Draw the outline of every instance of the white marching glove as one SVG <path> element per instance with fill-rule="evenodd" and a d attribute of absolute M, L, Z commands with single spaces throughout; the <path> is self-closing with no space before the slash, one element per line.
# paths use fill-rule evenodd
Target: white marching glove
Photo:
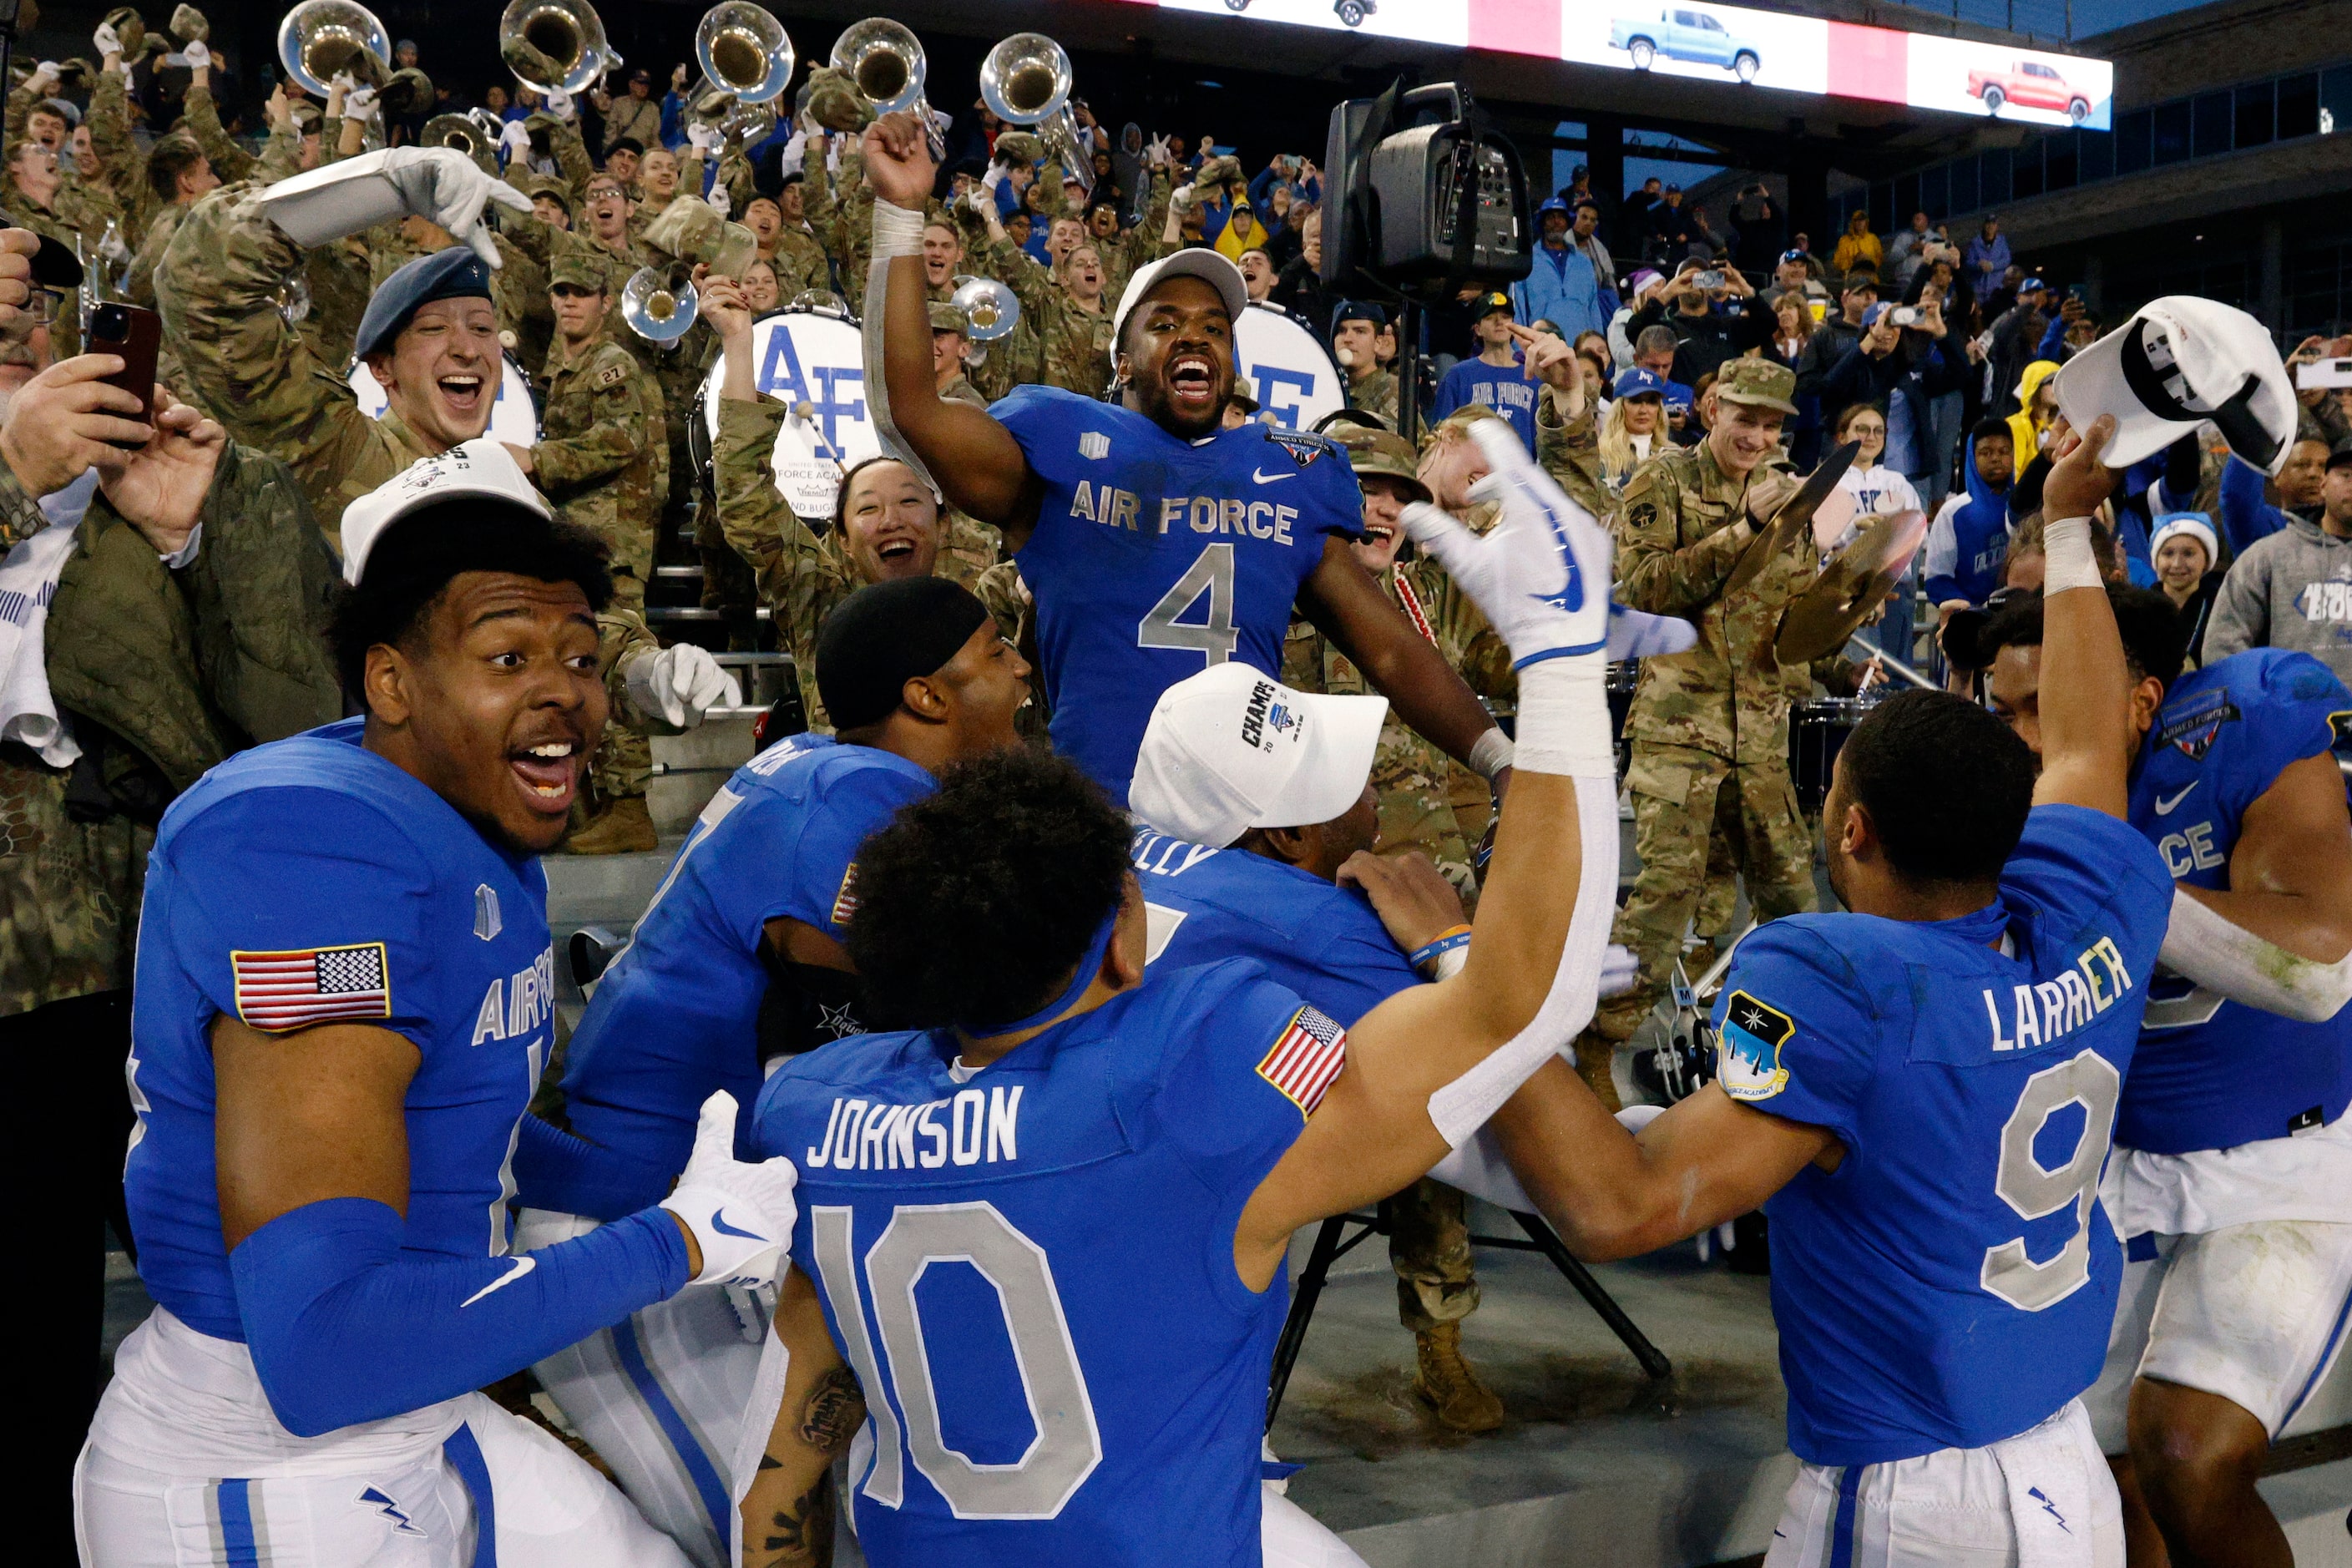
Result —
<path fill-rule="evenodd" d="M 569 122 L 575 118 L 576 112 L 572 96 L 570 92 L 559 89 L 549 93 L 545 96 L 545 106 L 550 113 L 559 120 Z"/>
<path fill-rule="evenodd" d="M 698 725 L 711 708 L 740 705 L 740 687 L 705 648 L 682 643 L 635 659 L 626 669 L 625 685 L 632 701 L 644 715 L 682 730 Z"/>
<path fill-rule="evenodd" d="M 1555 657 L 1603 653 L 1609 643 L 1612 544 L 1606 531 L 1539 467 L 1505 421 L 1479 421 L 1470 430 L 1491 466 L 1489 474 L 1472 487 L 1472 498 L 1499 502 L 1497 525 L 1482 539 L 1442 510 L 1424 501 L 1408 504 L 1402 518 L 1406 531 L 1467 592 L 1507 643 L 1516 668 Z"/>
<path fill-rule="evenodd" d="M 1598 995 L 1603 999 L 1625 994 L 1633 990 L 1638 979 L 1639 962 L 1637 956 L 1622 945 L 1612 943 L 1605 950 L 1600 974 Z"/>
<path fill-rule="evenodd" d="M 677 1216 L 692 1232 L 702 1255 L 702 1268 L 689 1283 L 719 1283 L 756 1289 L 775 1279 L 796 1218 L 796 1169 L 788 1158 L 777 1157 L 753 1163 L 739 1162 L 733 1155 L 738 1107 L 732 1094 L 719 1089 L 702 1104 L 692 1152 L 675 1190 L 658 1205 Z"/>
<path fill-rule="evenodd" d="M 1144 151 L 1144 160 L 1147 164 L 1155 167 L 1165 167 L 1171 161 L 1170 137 L 1164 133 L 1147 142 Z"/>
<path fill-rule="evenodd" d="M 1195 185 L 1191 181 L 1174 187 L 1171 194 L 1171 208 L 1180 214 L 1191 210 L 1199 201 Z"/>
<path fill-rule="evenodd" d="M 1680 653 L 1696 645 L 1697 634 L 1695 625 L 1682 618 L 1634 611 L 1612 603 L 1607 651 L 1610 661 L 1621 661 Z"/>
<path fill-rule="evenodd" d="M 56 61 L 41 60 L 36 68 L 33 79 L 54 82 L 61 77 L 61 68 Z"/>
<path fill-rule="evenodd" d="M 510 121 L 506 123 L 499 135 L 499 146 L 509 159 L 527 157 L 530 150 L 530 136 L 522 121 Z"/>
<path fill-rule="evenodd" d="M 404 146 L 386 153 L 383 172 L 399 192 L 407 209 L 469 244 L 488 266 L 495 269 L 502 265 L 495 239 L 481 222 L 485 205 L 492 200 L 526 215 L 531 211 L 530 197 L 488 173 L 456 148 Z"/>
<path fill-rule="evenodd" d="M 120 55 L 122 51 L 118 32 L 110 24 L 102 21 L 92 35 L 92 41 L 95 48 L 101 58 L 108 54 Z"/>
<path fill-rule="evenodd" d="M 715 128 L 701 123 L 688 127 L 687 137 L 689 144 L 706 153 L 715 151 L 720 146 L 720 137 Z"/>
<path fill-rule="evenodd" d="M 372 123 L 378 118 L 377 103 L 378 89 L 371 86 L 356 85 L 346 90 L 343 99 L 343 118 L 363 124 Z"/>
<path fill-rule="evenodd" d="M 211 53 L 206 43 L 201 39 L 188 42 L 182 50 L 183 62 L 191 69 L 207 68 L 213 64 Z"/>
<path fill-rule="evenodd" d="M 723 184 L 714 184 L 705 199 L 711 209 L 722 218 L 731 216 L 731 197 Z"/>

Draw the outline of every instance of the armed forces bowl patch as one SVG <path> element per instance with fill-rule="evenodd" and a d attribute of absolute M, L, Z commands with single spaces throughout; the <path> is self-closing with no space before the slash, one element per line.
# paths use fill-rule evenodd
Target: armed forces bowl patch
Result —
<path fill-rule="evenodd" d="M 1726 1091 L 1736 1100 L 1759 1101 L 1775 1096 L 1787 1085 L 1789 1071 L 1780 1062 L 1780 1050 L 1795 1031 L 1792 1018 L 1743 991 L 1735 991 L 1729 1000 L 1718 1043 L 1717 1075 Z"/>
<path fill-rule="evenodd" d="M 2201 762 L 2216 740 L 2223 724 L 2240 720 L 2242 713 L 2230 700 L 2225 687 L 2194 694 L 2179 703 L 2167 706 L 2158 712 L 2153 742 L 2154 748 L 2174 747 L 2191 759 Z"/>

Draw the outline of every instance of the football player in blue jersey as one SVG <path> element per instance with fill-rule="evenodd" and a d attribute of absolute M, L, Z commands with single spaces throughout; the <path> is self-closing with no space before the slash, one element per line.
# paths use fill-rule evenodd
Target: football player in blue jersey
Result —
<path fill-rule="evenodd" d="M 865 133 L 865 174 L 874 192 L 874 262 L 866 288 L 866 396 L 887 450 L 905 458 L 964 512 L 998 528 L 1036 603 L 1036 640 L 1056 748 L 1121 801 L 1153 699 L 1182 677 L 1233 658 L 1276 674 L 1294 606 L 1354 660 L 1414 730 L 1493 783 L 1507 769 L 1512 746 L 1460 679 L 1345 548 L 1360 530 L 1360 493 L 1346 458 L 1320 437 L 1254 422 L 1225 431 L 1221 416 L 1234 381 L 1234 327 L 1248 300 L 1240 270 L 1213 249 L 1182 249 L 1135 271 L 1112 314 L 1118 397 L 1108 403 L 1043 386 L 1023 386 L 986 411 L 937 395 L 920 258 L 924 210 L 936 172 L 915 117 L 884 115 Z"/>
<path fill-rule="evenodd" d="M 1473 595 L 1512 650 L 1521 680 L 1517 764 L 1465 969 L 1451 980 L 1392 995 L 1348 1029 L 1249 961 L 1146 971 L 1149 919 L 1129 858 L 1129 825 L 1069 761 L 1016 750 L 961 765 L 865 845 L 849 946 L 874 1006 L 915 1032 L 869 1035 L 784 1062 L 761 1093 L 752 1147 L 797 1160 L 806 1199 L 775 1315 L 778 1394 L 764 1462 L 741 1506 L 748 1561 L 762 1566 L 830 1562 L 832 1460 L 862 1431 L 847 1471 L 860 1547 L 878 1568 L 921 1563 L 1023 1565 L 1346 1563 L 1352 1555 L 1295 1508 L 1263 1502 L 1259 1451 L 1267 1373 L 1285 1304 L 1283 1261 L 1297 1226 L 1402 1188 L 1471 1134 L 1591 1009 L 1615 883 L 1614 778 L 1604 710 L 1609 541 L 1496 422 L 1486 422 L 1502 521 L 1481 541 L 1431 507 L 1409 511 L 1406 524 Z M 1316 713 L 1279 710 L 1256 684 L 1226 695 L 1227 723 L 1284 769 L 1327 739 Z"/>
<path fill-rule="evenodd" d="M 2352 834 L 2333 742 L 2352 737 L 2352 693 L 2307 654 L 2252 648 L 2182 674 L 2184 624 L 2160 594 L 2110 589 L 2131 669 L 2127 739 L 2133 752 L 2131 821 L 2160 854 L 2174 882 L 2168 927 L 2135 1062 L 2125 1081 L 2105 1196 L 2126 1247 L 2123 1294 L 2105 1368 L 2088 1402 L 2102 1445 L 2115 1458 L 2138 1561 L 2277 1566 L 2292 1562 L 2287 1539 L 2254 1487 L 2273 1442 L 2329 1372 L 2352 1313 Z M 2031 746 L 2043 747 L 2045 614 L 2037 601 L 2004 608 L 1984 629 L 1990 700 Z"/>
<path fill-rule="evenodd" d="M 1773 1223 L 1772 1292 L 1798 1474 L 1766 1560 L 1769 1568 L 1867 1568 L 1998 1561 L 2121 1568 L 2124 1546 L 2119 1500 L 2079 1398 L 2099 1372 L 2116 1299 L 2123 1258 L 2097 1190 L 2172 894 L 2161 858 L 2129 823 L 2126 660 L 2091 549 L 2090 520 L 2116 477 L 2095 460 L 2114 424 L 2104 416 L 2084 439 L 2070 437 L 2047 480 L 2046 653 L 2056 679 L 2042 689 L 2040 760 L 1985 710 L 1943 692 L 1905 692 L 1858 724 L 1837 760 L 1823 817 L 1830 879 L 1848 912 L 1788 917 L 1759 928 L 1738 946 L 1717 1010 L 1719 1077 L 1629 1138 L 1566 1066 L 1547 1067 L 1495 1121 L 1505 1152 L 1546 1215 L 1581 1257 L 1628 1257 L 1762 1206 Z"/>
<path fill-rule="evenodd" d="M 713 1096 L 679 1186 L 661 1205 L 530 1257 L 509 1255 L 508 1208 L 519 1142 L 549 1160 L 593 1156 L 524 1114 L 551 1041 L 554 981 L 538 854 L 555 845 L 605 718 L 594 616 L 611 591 L 600 544 L 551 514 L 502 445 L 482 439 L 419 463 L 343 513 L 345 595 L 332 632 L 344 679 L 364 716 L 238 754 L 181 795 L 160 826 L 142 912 L 130 1089 L 138 1117 L 125 1175 L 143 1281 L 157 1308 L 122 1346 L 76 1477 L 84 1563 L 95 1568 L 173 1568 L 187 1563 L 325 1564 L 685 1564 L 604 1479 L 548 1435 L 472 1391 L 692 1282 L 771 1279 L 793 1214 L 790 1164 L 734 1161 L 732 1101 Z"/>
<path fill-rule="evenodd" d="M 796 734 L 761 752 L 712 796 L 637 925 L 629 946 L 603 975 L 569 1044 L 562 1088 L 570 1131 L 611 1157 L 593 1188 L 518 1166 L 518 1250 L 581 1234 L 657 1201 L 689 1158 L 699 1105 L 720 1088 L 749 1104 L 761 1085 L 761 1062 L 865 1031 L 864 1004 L 843 942 L 856 904 L 856 858 L 861 843 L 901 805 L 931 793 L 935 773 L 953 762 L 1019 743 L 1013 715 L 1027 697 L 1027 667 L 975 595 L 945 579 L 920 577 L 865 587 L 835 608 L 818 637 L 816 680 L 837 734 Z M 725 1563 L 733 1514 L 728 1442 L 751 1389 L 766 1324 L 759 1308 L 713 1292 L 692 1292 L 650 1306 L 539 1363 L 541 1384 L 605 1460 L 645 1515 L 708 1568 Z"/>

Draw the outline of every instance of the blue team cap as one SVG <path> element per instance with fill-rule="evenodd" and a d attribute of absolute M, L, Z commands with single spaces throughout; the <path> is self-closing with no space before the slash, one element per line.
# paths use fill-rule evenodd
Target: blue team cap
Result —
<path fill-rule="evenodd" d="M 2046 289 L 2048 286 L 2040 276 L 2029 276 L 2019 285 L 2019 293 Z"/>
<path fill-rule="evenodd" d="M 1548 213 L 1557 212 L 1565 215 L 1570 215 L 1570 205 L 1564 196 L 1556 195 L 1542 202 L 1537 210 L 1538 218 Z"/>
<path fill-rule="evenodd" d="M 1793 261 L 1801 262 L 1807 260 L 1807 252 L 1794 247 L 1782 251 L 1778 259 L 1780 263 Z"/>
<path fill-rule="evenodd" d="M 491 298 L 489 268 L 470 247 L 460 243 L 404 264 L 373 291 L 354 338 L 354 358 L 362 359 L 388 345 L 424 304 L 452 298 Z"/>
<path fill-rule="evenodd" d="M 1349 321 L 1364 320 L 1378 328 L 1385 328 L 1389 322 L 1384 308 L 1376 303 L 1350 300 L 1344 301 L 1335 310 L 1331 324 L 1334 334 L 1339 326 Z"/>
<path fill-rule="evenodd" d="M 1654 395 L 1663 399 L 1668 395 L 1668 383 L 1649 370 L 1637 367 L 1622 372 L 1613 384 L 1612 395 L 1620 399 L 1631 396 Z"/>

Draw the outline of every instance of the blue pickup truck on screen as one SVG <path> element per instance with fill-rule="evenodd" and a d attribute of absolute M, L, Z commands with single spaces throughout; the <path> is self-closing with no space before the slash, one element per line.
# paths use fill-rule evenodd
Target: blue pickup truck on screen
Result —
<path fill-rule="evenodd" d="M 1610 47 L 1628 51 L 1634 69 L 1648 70 L 1657 58 L 1723 67 L 1744 83 L 1753 81 L 1760 68 L 1761 51 L 1754 42 L 1732 35 L 1716 16 L 1694 8 L 1669 6 L 1635 17 L 1612 19 Z"/>

